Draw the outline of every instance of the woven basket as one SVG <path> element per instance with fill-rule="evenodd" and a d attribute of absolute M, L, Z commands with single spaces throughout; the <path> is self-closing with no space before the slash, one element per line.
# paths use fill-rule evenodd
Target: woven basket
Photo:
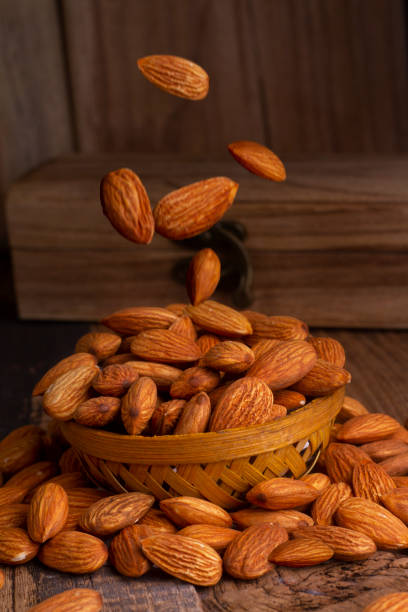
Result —
<path fill-rule="evenodd" d="M 343 403 L 344 387 L 329 396 L 315 399 L 287 416 L 270 424 L 199 434 L 173 435 L 152 437 L 123 435 L 89 428 L 70 422 L 63 423 L 61 427 L 63 434 L 76 451 L 86 471 L 92 480 L 106 488 L 119 492 L 138 491 L 153 494 L 158 500 L 179 495 L 203 497 L 227 509 L 237 509 L 243 505 L 246 492 L 258 482 L 278 476 L 291 476 L 298 478 L 312 468 L 320 453 L 328 444 L 332 424 Z"/>

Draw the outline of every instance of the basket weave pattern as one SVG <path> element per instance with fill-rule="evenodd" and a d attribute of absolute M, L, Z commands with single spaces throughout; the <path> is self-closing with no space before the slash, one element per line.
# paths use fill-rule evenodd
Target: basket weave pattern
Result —
<path fill-rule="evenodd" d="M 331 426 L 342 405 L 344 394 L 344 387 L 324 398 L 317 398 L 289 415 L 270 424 L 210 433 L 150 437 L 138 436 L 127 436 L 87 428 L 72 422 L 63 423 L 62 432 L 75 449 L 87 473 L 93 481 L 116 492 L 137 491 L 152 494 L 159 500 L 179 495 L 185 495 L 205 498 L 229 510 L 237 509 L 244 503 L 246 492 L 259 482 L 278 476 L 285 476 L 298 478 L 312 468 L 320 453 L 328 445 Z"/>

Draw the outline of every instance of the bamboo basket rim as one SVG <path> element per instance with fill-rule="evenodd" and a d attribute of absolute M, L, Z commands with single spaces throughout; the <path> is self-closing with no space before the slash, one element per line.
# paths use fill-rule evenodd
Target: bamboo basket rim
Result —
<path fill-rule="evenodd" d="M 197 434 L 156 436 L 124 435 L 90 428 L 71 421 L 61 423 L 61 431 L 71 445 L 82 452 L 100 459 L 121 463 L 150 465 L 214 463 L 220 461 L 232 460 L 277 450 L 309 437 L 323 425 L 334 418 L 340 410 L 345 393 L 345 387 L 341 387 L 330 395 L 314 399 L 303 407 L 278 420 L 266 425 L 256 425 L 249 427 Z"/>

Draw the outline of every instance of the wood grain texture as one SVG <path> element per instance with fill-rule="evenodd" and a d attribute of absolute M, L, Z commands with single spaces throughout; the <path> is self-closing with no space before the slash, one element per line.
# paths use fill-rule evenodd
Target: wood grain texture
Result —
<path fill-rule="evenodd" d="M 256 581 L 237 581 L 226 577 L 215 587 L 198 589 L 171 578 L 156 570 L 136 580 L 120 577 L 108 566 L 89 576 L 64 575 L 44 567 L 34 561 L 25 566 L 6 568 L 6 585 L 0 592 L 0 608 L 12 612 L 23 612 L 31 605 L 62 590 L 81 586 L 98 589 L 104 598 L 106 612 L 118 612 L 124 609 L 137 612 L 204 610 L 215 612 L 251 612 L 258 609 L 267 612 L 301 611 L 306 609 L 341 612 L 359 612 L 374 599 L 386 593 L 405 590 L 408 577 L 408 558 L 404 552 L 378 552 L 370 559 L 357 563 L 331 561 L 321 566 L 298 569 L 279 567 Z M 376 332 L 322 329 L 313 329 L 312 334 L 320 336 L 332 336 L 343 343 L 347 357 L 347 366 L 354 377 L 347 392 L 364 403 L 370 411 L 385 412 L 402 421 L 406 419 L 406 404 L 408 397 L 405 362 L 408 349 L 408 332 Z M 8 423 L 9 430 L 18 423 L 10 422 L 22 412 L 19 408 L 29 396 L 34 380 L 39 378 L 44 370 L 64 356 L 75 343 L 75 338 L 84 333 L 84 326 L 79 324 L 33 323 L 14 322 L 2 328 L 2 339 L 12 349 L 0 357 L 0 384 L 11 391 L 12 400 L 3 403 L 1 408 L 2 424 Z M 34 402 L 32 417 L 36 423 L 41 416 L 38 410 L 38 402 Z M 21 352 L 21 344 L 24 338 L 31 339 L 25 351 Z"/>
<path fill-rule="evenodd" d="M 44 161 L 58 154 L 71 150 L 73 142 L 71 121 L 57 4 L 54 0 L 21 0 L 17 2 L 10 0 L 3 0 L 1 6 L 0 40 L 0 129 L 2 136 L 0 144 L 0 200 L 4 197 L 6 190 L 11 182 Z M 4 243 L 4 223 L 0 222 L 0 243 Z"/>
<path fill-rule="evenodd" d="M 278 185 L 253 177 L 229 159 L 207 160 L 201 157 L 154 155 L 106 155 L 65 157 L 44 166 L 14 185 L 8 200 L 8 214 L 20 315 L 26 318 L 45 318 L 93 320 L 121 307 L 166 303 L 186 300 L 185 288 L 172 279 L 172 269 L 178 259 L 191 256 L 191 252 L 157 235 L 149 247 L 136 246 L 122 239 L 112 228 L 101 212 L 98 193 L 100 178 L 109 170 L 127 165 L 140 174 L 153 204 L 168 191 L 197 180 L 220 174 L 229 176 L 240 183 L 236 201 L 225 217 L 243 222 L 249 233 L 246 243 L 254 268 L 255 278 L 254 307 L 264 312 L 296 315 L 314 325 L 399 328 L 408 326 L 408 157 L 314 156 L 287 162 L 288 181 Z M 218 290 L 216 297 L 229 300 L 229 296 Z"/>
<path fill-rule="evenodd" d="M 241 139 L 261 140 L 283 155 L 294 152 L 399 152 L 408 150 L 408 118 L 405 111 L 408 100 L 407 51 L 403 0 L 261 0 L 197 0 L 193 3 L 188 0 L 148 0 L 112 2 L 108 0 L 84 0 L 80 3 L 63 0 L 70 68 L 81 151 L 112 150 L 219 152 L 231 141 Z M 167 96 L 143 79 L 136 68 L 137 58 L 151 53 L 168 53 L 185 56 L 203 65 L 210 75 L 210 94 L 205 101 L 194 104 Z"/>

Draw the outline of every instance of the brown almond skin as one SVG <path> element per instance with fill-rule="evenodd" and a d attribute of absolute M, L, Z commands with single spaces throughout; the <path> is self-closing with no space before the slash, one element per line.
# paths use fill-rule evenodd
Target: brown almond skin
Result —
<path fill-rule="evenodd" d="M 179 535 L 199 540 L 207 544 L 220 553 L 224 551 L 233 539 L 239 535 L 238 531 L 233 529 L 215 525 L 201 524 L 192 524 L 194 525 L 189 525 L 177 532 Z"/>
<path fill-rule="evenodd" d="M 318 565 L 332 558 L 334 553 L 333 549 L 324 542 L 315 538 L 299 538 L 285 542 L 276 548 L 269 557 L 270 561 L 278 565 L 282 565 L 290 567 L 304 567 Z"/>
<path fill-rule="evenodd" d="M 48 415 L 58 420 L 65 421 L 71 419 L 77 408 L 87 397 L 87 392 L 95 376 L 99 371 L 96 365 L 90 366 L 82 366 L 69 371 L 58 378 L 53 384 L 49 386 L 43 397 L 43 408 Z"/>
<path fill-rule="evenodd" d="M 103 498 L 92 505 L 82 514 L 80 521 L 80 525 L 83 530 L 97 536 L 106 536 L 135 523 L 150 509 L 154 502 L 154 497 L 143 493 L 134 492 L 132 493 L 125 493 Z"/>
<path fill-rule="evenodd" d="M 213 334 L 205 333 L 197 338 L 196 342 L 200 349 L 201 353 L 203 356 L 199 361 L 198 365 L 203 366 L 203 359 L 206 353 L 214 346 L 221 341 L 219 337 Z"/>
<path fill-rule="evenodd" d="M 369 456 L 364 451 L 357 447 L 350 444 L 342 444 L 335 442 L 331 442 L 325 451 L 325 463 L 327 472 L 332 481 L 337 482 L 343 482 L 350 484 L 352 480 L 352 476 L 354 465 L 358 463 L 370 462 L 371 460 Z"/>
<path fill-rule="evenodd" d="M 408 609 L 408 592 L 398 592 L 394 593 L 388 594 L 379 598 L 374 601 L 369 605 L 364 608 L 363 612 L 403 612 Z"/>
<path fill-rule="evenodd" d="M 58 472 L 58 467 L 54 462 L 48 461 L 44 461 L 40 462 L 37 462 L 23 469 L 16 473 L 6 482 L 5 487 L 15 486 L 19 486 L 30 490 L 52 477 Z"/>
<path fill-rule="evenodd" d="M 155 409 L 149 422 L 149 431 L 150 435 L 167 435 L 172 433 L 174 429 L 186 403 L 186 400 L 175 399 L 167 402 L 163 402 L 158 406 Z"/>
<path fill-rule="evenodd" d="M 137 379 L 139 375 L 135 368 L 133 368 L 125 363 L 123 364 L 115 364 L 104 367 L 95 377 L 92 383 L 93 388 L 98 394 L 115 397 L 121 397 Z"/>
<path fill-rule="evenodd" d="M 39 427 L 32 425 L 27 425 L 16 429 L 11 432 L 4 438 L 0 442 L 0 471 L 4 474 L 12 474 L 39 460 L 43 445 L 44 431 Z"/>
<path fill-rule="evenodd" d="M 234 373 L 239 374 L 249 369 L 255 360 L 255 356 L 252 350 L 247 346 L 241 342 L 233 341 L 223 341 L 216 344 L 205 353 L 201 360 L 201 364 L 207 367 L 229 373 Z"/>
<path fill-rule="evenodd" d="M 51 597 L 30 608 L 28 612 L 101 612 L 103 603 L 100 593 L 92 589 L 82 588 L 71 589 L 66 590 Z"/>
<path fill-rule="evenodd" d="M 186 337 L 180 336 L 169 330 L 155 329 L 142 332 L 131 342 L 131 352 L 144 359 L 155 362 L 156 361 L 172 364 L 192 362 L 198 360 L 201 356 L 199 348 L 195 342 Z"/>
<path fill-rule="evenodd" d="M 122 398 L 121 405 L 121 419 L 129 435 L 136 435 L 142 432 L 145 428 L 156 407 L 157 399 L 157 388 L 153 380 L 148 377 L 141 377 L 132 384 L 126 395 Z"/>
<path fill-rule="evenodd" d="M 171 55 L 160 55 L 156 54 L 143 57 L 137 60 L 138 68 L 147 79 L 156 86 L 169 94 L 194 101 L 203 99 L 207 96 L 209 88 L 209 77 L 205 70 L 198 64 L 182 57 Z"/>
<path fill-rule="evenodd" d="M 352 485 L 355 496 L 370 499 L 375 502 L 379 503 L 381 496 L 391 491 L 396 487 L 392 479 L 382 467 L 372 462 L 368 463 L 354 465 L 352 480 Z"/>
<path fill-rule="evenodd" d="M 78 471 L 82 471 L 82 465 L 74 448 L 70 447 L 62 454 L 59 460 L 59 466 L 61 473 L 64 473 Z"/>
<path fill-rule="evenodd" d="M 32 541 L 25 530 L 17 527 L 6 527 L 0 529 L 0 563 L 13 566 L 23 564 L 31 560 L 37 555 L 39 548 L 39 544 Z"/>
<path fill-rule="evenodd" d="M 259 359 L 271 349 L 278 345 L 280 343 L 285 341 L 277 339 L 273 339 L 265 338 L 264 339 L 254 336 L 250 336 L 245 339 L 247 343 L 252 349 L 255 357 L 255 361 Z"/>
<path fill-rule="evenodd" d="M 341 526 L 358 531 L 367 535 L 373 539 L 379 549 L 390 550 L 408 548 L 408 529 L 403 522 L 386 509 L 372 501 L 364 498 L 356 497 L 351 497 L 342 503 L 338 509 L 335 516 L 336 523 Z"/>
<path fill-rule="evenodd" d="M 207 300 L 196 306 L 187 306 L 187 311 L 193 322 L 201 328 L 209 332 L 230 338 L 244 336 L 252 333 L 252 328 L 250 323 L 243 314 L 230 307 L 213 300 Z"/>
<path fill-rule="evenodd" d="M 220 279 L 221 269 L 221 264 L 218 256 L 213 249 L 207 248 L 199 251 L 192 259 L 188 269 L 186 283 L 187 291 L 190 301 L 193 305 L 197 305 L 203 301 L 211 297 L 215 290 Z"/>
<path fill-rule="evenodd" d="M 172 240 L 182 240 L 193 237 L 209 229 L 222 217 L 232 204 L 238 189 L 238 184 L 227 177 L 214 177 L 187 185 L 166 195 L 159 201 L 154 210 L 155 230 L 161 235 Z"/>
<path fill-rule="evenodd" d="M 302 476 L 300 480 L 309 484 L 316 488 L 316 489 L 322 493 L 332 484 L 330 478 L 325 474 L 317 472 L 313 472 Z"/>
<path fill-rule="evenodd" d="M 282 340 L 299 340 L 306 339 L 310 333 L 306 323 L 296 318 L 289 316 L 268 316 L 264 314 L 249 310 L 241 311 L 248 319 L 252 325 L 254 337 L 258 339 L 263 338 Z"/>
<path fill-rule="evenodd" d="M 245 529 L 250 526 L 260 523 L 267 523 L 279 525 L 289 531 L 296 529 L 301 526 L 313 525 L 313 519 L 308 515 L 296 510 L 277 510 L 279 511 L 264 510 L 257 508 L 249 508 L 247 509 L 239 510 L 230 514 L 234 524 L 238 525 L 241 529 Z"/>
<path fill-rule="evenodd" d="M 89 399 L 78 406 L 73 416 L 74 420 L 80 424 L 89 427 L 104 427 L 114 420 L 120 409 L 120 399 L 117 397 L 101 396 Z"/>
<path fill-rule="evenodd" d="M 368 414 L 369 412 L 365 406 L 360 402 L 354 398 L 348 395 L 346 395 L 343 401 L 343 405 L 338 415 L 336 420 L 340 423 L 344 423 L 351 418 L 364 414 Z"/>
<path fill-rule="evenodd" d="M 400 440 L 390 439 L 382 440 L 365 444 L 361 446 L 361 449 L 368 454 L 373 461 L 380 462 L 400 454 L 408 452 L 408 444 Z"/>
<path fill-rule="evenodd" d="M 160 501 L 160 508 L 175 525 L 182 527 L 193 524 L 210 524 L 230 528 L 232 525 L 232 520 L 228 513 L 220 507 L 213 503 L 203 499 L 186 496 L 179 496 L 181 497 L 170 498 Z"/>
<path fill-rule="evenodd" d="M 136 173 L 126 167 L 110 172 L 103 177 L 100 188 L 100 198 L 103 211 L 115 229 L 126 239 L 139 244 L 150 244 L 154 233 L 154 221 L 149 198 L 142 182 Z"/>
<path fill-rule="evenodd" d="M 325 526 L 333 525 L 333 517 L 338 507 L 344 500 L 349 498 L 352 494 L 351 488 L 346 483 L 341 482 L 330 485 L 313 503 L 311 513 L 313 519 L 316 525 Z"/>
<path fill-rule="evenodd" d="M 158 390 L 165 391 L 169 390 L 173 382 L 179 378 L 182 373 L 182 370 L 173 366 L 166 364 L 144 361 L 136 361 L 137 358 L 132 354 L 132 360 L 127 362 L 127 366 L 136 370 L 140 376 L 148 376 L 156 383 Z"/>
<path fill-rule="evenodd" d="M 45 565 L 51 568 L 64 572 L 79 574 L 84 574 L 93 572 L 100 568 L 106 561 L 108 557 L 108 550 L 105 544 L 100 539 L 89 534 L 76 531 L 62 531 L 44 544 L 41 548 L 38 554 L 39 560 Z"/>
<path fill-rule="evenodd" d="M 175 577 L 198 586 L 211 586 L 218 583 L 222 575 L 222 559 L 215 550 L 206 544 L 198 540 L 175 534 L 152 535 L 142 541 L 142 550 L 151 562 L 166 572 Z"/>
<path fill-rule="evenodd" d="M 408 474 L 408 453 L 403 453 L 387 459 L 383 461 L 378 464 L 391 476 L 404 476 Z"/>
<path fill-rule="evenodd" d="M 25 528 L 26 526 L 26 522 L 29 505 L 26 503 L 12 503 L 8 504 L 0 505 L 0 528 L 16 527 Z"/>
<path fill-rule="evenodd" d="M 226 429 L 255 425 L 260 425 L 270 422 L 276 418 L 276 412 L 273 405 L 273 393 L 265 382 L 255 377 L 246 377 L 237 380 L 230 385 L 217 403 L 211 419 L 209 431 L 220 431 Z"/>
<path fill-rule="evenodd" d="M 113 313 L 102 319 L 101 323 L 120 334 L 127 335 L 133 335 L 147 329 L 167 328 L 177 319 L 177 315 L 165 308 L 157 307 L 147 307 L 141 306 L 122 309 Z"/>
<path fill-rule="evenodd" d="M 293 537 L 316 538 L 326 543 L 334 552 L 334 558 L 346 561 L 358 561 L 366 559 L 376 552 L 377 548 L 374 541 L 365 534 L 349 529 L 343 527 L 333 526 L 317 526 L 301 527 L 292 532 Z"/>
<path fill-rule="evenodd" d="M 167 533 L 175 533 L 177 530 L 175 526 L 167 517 L 164 512 L 158 509 L 152 508 L 139 520 L 139 525 L 144 525 L 153 529 L 156 531 L 159 531 Z"/>
<path fill-rule="evenodd" d="M 408 476 L 396 476 L 392 477 L 394 483 L 397 488 L 408 488 Z"/>
<path fill-rule="evenodd" d="M 293 340 L 285 342 L 281 342 L 257 359 L 248 371 L 246 376 L 259 378 L 265 381 L 273 391 L 285 388 L 295 383 L 304 377 L 313 367 L 317 358 L 314 348 L 308 343 L 302 340 Z"/>
<path fill-rule="evenodd" d="M 337 433 L 337 438 L 339 441 L 353 444 L 363 444 L 387 438 L 397 431 L 400 425 L 394 418 L 388 415 L 380 413 L 369 413 L 371 414 L 362 415 L 351 418 L 343 425 Z"/>
<path fill-rule="evenodd" d="M 0 488 L 0 506 L 7 504 L 15 503 L 19 503 L 23 501 L 28 491 L 27 487 L 15 486 L 4 486 Z"/>
<path fill-rule="evenodd" d="M 317 397 L 326 395 L 332 393 L 337 389 L 351 382 L 351 374 L 346 370 L 323 360 L 318 358 L 312 368 L 297 382 L 293 385 L 293 389 L 309 397 Z"/>
<path fill-rule="evenodd" d="M 112 539 L 109 549 L 109 557 L 110 561 L 118 572 L 124 576 L 133 577 L 139 577 L 145 574 L 151 568 L 151 564 L 142 552 L 141 543 L 142 539 L 155 533 L 155 530 L 150 527 L 142 525 L 132 525 L 125 528 Z"/>
<path fill-rule="evenodd" d="M 175 322 L 170 325 L 169 330 L 175 333 L 186 337 L 196 342 L 197 336 L 197 332 L 195 327 L 192 321 L 189 316 L 185 314 L 185 315 L 177 318 Z"/>
<path fill-rule="evenodd" d="M 204 367 L 194 366 L 194 367 L 186 369 L 176 381 L 171 385 L 170 392 L 171 397 L 181 399 L 188 399 L 200 391 L 209 392 L 215 388 L 216 388 L 220 381 L 220 377 L 218 373 Z"/>
<path fill-rule="evenodd" d="M 274 393 L 274 402 L 280 404 L 286 407 L 288 411 L 293 410 L 300 408 L 306 404 L 306 398 L 304 395 L 292 390 L 286 389 L 278 390 Z"/>
<path fill-rule="evenodd" d="M 60 485 L 53 483 L 46 483 L 38 488 L 30 503 L 27 518 L 27 528 L 29 535 L 33 541 L 43 543 L 57 534 L 64 527 L 68 514 L 68 498 L 66 492 Z"/>
<path fill-rule="evenodd" d="M 96 364 L 97 360 L 95 356 L 87 352 L 81 353 L 78 352 L 65 358 L 60 361 L 46 372 L 34 387 L 32 394 L 34 396 L 42 395 L 55 380 L 62 375 L 71 370 L 81 366 L 91 366 Z"/>
<path fill-rule="evenodd" d="M 121 342 L 121 337 L 116 334 L 108 332 L 90 332 L 80 337 L 76 344 L 75 351 L 77 353 L 85 353 L 87 352 L 95 355 L 98 361 L 108 358 L 116 353 L 120 346 Z"/>
<path fill-rule="evenodd" d="M 314 348 L 319 358 L 340 368 L 343 368 L 345 364 L 346 358 L 344 349 L 340 342 L 335 339 L 328 337 L 309 337 L 308 341 Z"/>
<path fill-rule="evenodd" d="M 408 488 L 406 489 L 397 489 L 394 491 L 389 491 L 388 493 L 381 496 L 381 502 L 384 506 L 404 523 L 407 525 L 408 523 Z M 401 492 L 405 492 L 402 495 Z"/>
<path fill-rule="evenodd" d="M 184 406 L 173 432 L 175 435 L 201 433 L 206 431 L 211 412 L 211 404 L 208 395 L 204 392 L 200 392 L 192 397 Z"/>
<path fill-rule="evenodd" d="M 234 158 L 239 163 L 245 168 L 252 173 L 263 178 L 278 182 L 283 182 L 286 178 L 286 173 L 284 165 L 277 155 L 265 146 L 256 142 L 243 140 L 234 142 L 228 145 L 228 150 Z"/>
<path fill-rule="evenodd" d="M 312 486 L 302 481 L 285 478 L 273 478 L 273 479 L 261 482 L 254 486 L 246 495 L 248 501 L 252 504 L 267 509 L 274 510 L 293 509 L 299 506 L 312 502 L 319 496 L 320 492 Z"/>
<path fill-rule="evenodd" d="M 265 574 L 273 568 L 273 565 L 269 562 L 268 558 L 274 549 L 284 542 L 288 541 L 288 533 L 284 528 L 277 525 L 271 525 L 267 522 L 253 525 L 235 537 L 229 545 L 223 557 L 224 568 L 226 572 L 235 578 L 245 580 L 255 579 Z"/>

